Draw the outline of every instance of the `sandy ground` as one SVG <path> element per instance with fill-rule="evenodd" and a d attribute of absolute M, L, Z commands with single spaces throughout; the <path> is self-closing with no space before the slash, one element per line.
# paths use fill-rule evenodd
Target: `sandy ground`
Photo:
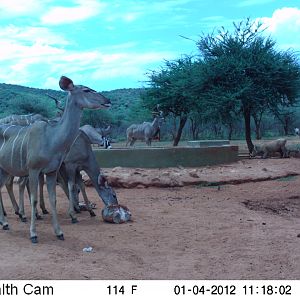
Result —
<path fill-rule="evenodd" d="M 96 216 L 92 219 L 86 211 L 78 215 L 79 223 L 72 225 L 67 215 L 67 201 L 60 188 L 57 187 L 59 220 L 65 235 L 65 241 L 57 240 L 52 229 L 50 215 L 45 215 L 44 220 L 38 221 L 39 244 L 32 245 L 29 239 L 29 224 L 21 223 L 14 214 L 8 199 L 7 192 L 3 191 L 4 204 L 7 210 L 10 231 L 0 231 L 1 258 L 0 265 L 0 279 L 300 279 L 300 180 L 300 159 L 292 159 L 245 160 L 231 165 L 196 169 L 150 170 L 145 177 L 158 178 L 165 172 L 183 172 L 196 181 L 192 183 L 181 179 L 181 186 L 163 187 L 145 187 L 140 183 L 134 188 L 115 188 L 120 202 L 129 207 L 133 216 L 132 222 L 117 225 L 103 222 L 101 216 L 102 205 L 92 187 L 86 189 L 91 200 L 97 203 Z M 143 177 L 145 170 L 132 170 L 138 178 Z M 84 253 L 82 249 L 89 246 L 93 247 L 92 253 Z M 27 200 L 26 212 L 29 217 L 30 211 Z M 113 170 L 105 170 L 107 174 L 112 174 Z M 205 186 L 212 181 L 215 186 Z"/>

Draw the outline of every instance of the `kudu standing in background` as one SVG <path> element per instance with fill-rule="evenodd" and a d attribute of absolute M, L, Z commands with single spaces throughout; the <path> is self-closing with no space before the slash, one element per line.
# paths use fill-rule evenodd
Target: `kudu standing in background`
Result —
<path fill-rule="evenodd" d="M 144 122 L 141 124 L 133 124 L 127 128 L 126 132 L 127 136 L 126 148 L 128 145 L 133 146 L 136 140 L 140 140 L 145 141 L 148 146 L 151 146 L 151 142 L 155 135 L 158 131 L 160 127 L 163 120 L 164 120 L 162 111 L 159 111 L 152 122 Z"/>
<path fill-rule="evenodd" d="M 52 220 L 54 231 L 58 239 L 64 240 L 63 233 L 58 222 L 56 207 L 56 185 L 57 173 L 66 155 L 74 141 L 78 133 L 83 108 L 97 109 L 110 107 L 111 102 L 101 94 L 87 87 L 73 84 L 72 80 L 64 76 L 62 76 L 59 82 L 61 89 L 68 91 L 68 95 L 65 109 L 61 119 L 59 121 L 52 124 L 42 121 L 38 122 L 26 127 L 11 125 L 0 125 L 0 189 L 5 184 L 9 175 L 22 177 L 29 175 L 29 182 L 31 205 L 31 214 L 30 237 L 32 243 L 37 243 L 37 236 L 35 220 L 37 201 L 37 195 L 39 176 L 42 173 L 47 175 L 47 185 L 49 196 L 49 200 L 52 212 Z M 3 210 L 2 203 L 0 203 L 0 223 L 2 223 L 4 229 L 8 229 L 8 224 L 4 215 Z"/>

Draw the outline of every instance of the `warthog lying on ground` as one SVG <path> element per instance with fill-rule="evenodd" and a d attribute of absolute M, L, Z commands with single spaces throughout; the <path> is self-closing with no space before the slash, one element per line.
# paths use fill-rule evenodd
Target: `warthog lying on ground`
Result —
<path fill-rule="evenodd" d="M 262 156 L 262 158 L 266 158 L 276 152 L 279 152 L 282 158 L 285 157 L 287 157 L 287 150 L 285 145 L 286 145 L 287 140 L 285 139 L 277 139 L 277 140 L 269 142 L 259 145 L 255 145 L 251 154 L 249 155 L 253 157 L 254 157 L 258 155 Z"/>

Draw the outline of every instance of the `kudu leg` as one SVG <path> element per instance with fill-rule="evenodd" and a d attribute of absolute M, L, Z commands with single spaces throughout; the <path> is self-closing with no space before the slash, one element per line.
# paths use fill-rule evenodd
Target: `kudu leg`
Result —
<path fill-rule="evenodd" d="M 30 198 L 30 193 L 29 180 L 26 180 L 24 183 L 23 192 L 23 196 L 24 194 L 24 190 L 26 185 L 27 191 L 27 192 Z M 37 220 L 43 220 L 43 218 L 39 213 L 38 209 L 36 206 L 36 211 L 35 216 Z M 23 198 L 24 199 L 24 195 Z M 22 201 L 24 202 L 24 200 Z"/>
<path fill-rule="evenodd" d="M 24 178 L 20 178 L 19 183 L 19 216 L 22 222 L 26 222 L 27 220 L 27 218 L 25 214 L 24 203 L 24 198 L 25 186 L 28 185 L 28 177 L 22 177 Z M 29 195 L 30 197 L 30 194 Z"/>
<path fill-rule="evenodd" d="M 49 214 L 49 212 L 47 210 L 45 206 L 44 195 L 43 188 L 44 190 L 44 174 L 41 174 L 39 177 L 39 191 L 40 203 L 39 203 L 43 214 Z"/>
<path fill-rule="evenodd" d="M 30 170 L 29 175 L 29 187 L 30 193 L 31 213 L 31 217 L 30 234 L 30 238 L 32 242 L 33 243 L 38 243 L 35 220 L 36 222 L 37 203 L 38 185 L 39 173 L 41 173 L 37 170 Z"/>
<path fill-rule="evenodd" d="M 5 215 L 6 217 L 6 214 L 4 210 L 2 198 L 2 194 L 0 189 L 0 225 L 2 225 L 3 230 L 7 230 L 9 229 L 9 225 L 8 224 Z"/>
<path fill-rule="evenodd" d="M 136 140 L 134 139 L 133 138 L 130 142 L 130 146 L 129 144 L 130 147 L 133 146 Z"/>
<path fill-rule="evenodd" d="M 68 213 L 71 218 L 72 223 L 77 223 L 78 221 L 75 215 L 74 204 L 78 200 L 76 199 L 77 193 L 77 191 L 75 181 L 75 172 L 71 170 L 68 170 L 68 181 L 69 199 L 69 208 Z"/>
<path fill-rule="evenodd" d="M 5 183 L 6 183 L 8 176 L 8 174 L 4 171 L 0 169 L 0 223 L 2 226 L 3 230 L 8 230 L 9 228 L 9 226 L 6 219 L 5 214 L 2 198 L 2 195 L 1 190 Z"/>
<path fill-rule="evenodd" d="M 56 188 L 57 176 L 56 172 L 51 173 L 47 174 L 47 187 L 49 196 L 49 200 L 51 209 L 52 217 L 52 222 L 54 230 L 55 233 L 58 239 L 63 240 L 64 240 L 64 236 L 62 231 L 59 225 L 58 220 L 56 206 Z"/>
<path fill-rule="evenodd" d="M 85 185 L 82 179 L 82 177 L 80 173 L 78 171 L 78 174 L 76 174 L 76 182 L 79 186 L 84 200 L 84 202 L 88 211 L 89 211 L 91 217 L 97 216 L 96 215 L 93 210 L 91 206 L 90 201 L 88 199 L 85 189 Z"/>
<path fill-rule="evenodd" d="M 68 199 L 69 202 L 70 200 L 70 196 L 68 184 L 68 174 L 66 168 L 64 164 L 63 163 L 57 175 L 57 180 L 59 184 L 63 190 L 66 195 Z M 73 204 L 73 210 L 74 208 L 76 213 L 80 213 L 81 212 L 79 207 L 78 204 L 78 200 L 77 202 L 78 195 L 74 193 L 73 196 L 75 197 L 75 201 Z M 76 223 L 75 219 L 73 222 Z M 74 198 L 73 199 L 74 201 Z"/>
<path fill-rule="evenodd" d="M 14 177 L 10 175 L 5 185 L 10 198 L 16 215 L 20 216 L 19 211 L 19 207 L 15 198 L 13 191 L 13 183 Z"/>

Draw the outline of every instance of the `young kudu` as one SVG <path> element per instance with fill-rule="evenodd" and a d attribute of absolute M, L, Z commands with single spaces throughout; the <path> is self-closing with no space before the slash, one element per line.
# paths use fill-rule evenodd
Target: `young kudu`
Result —
<path fill-rule="evenodd" d="M 37 234 L 35 221 L 37 201 L 37 195 L 39 176 L 42 173 L 47 175 L 47 186 L 52 214 L 52 220 L 54 231 L 58 239 L 64 240 L 63 232 L 59 226 L 56 209 L 56 184 L 57 172 L 66 156 L 78 133 L 83 108 L 97 109 L 110 107 L 111 104 L 109 100 L 99 93 L 87 87 L 73 84 L 72 80 L 62 75 L 58 85 L 68 93 L 66 105 L 62 118 L 57 122 L 53 123 L 49 123 L 42 121 L 34 123 L 28 127 L 24 127 L 12 125 L 0 125 L 0 189 L 5 184 L 9 175 L 22 177 L 29 175 L 29 182 L 31 205 L 31 213 L 30 236 L 32 243 L 37 243 Z M 8 229 L 8 224 L 4 215 L 2 204 L 0 204 L 0 223 L 2 223 L 4 229 Z"/>

